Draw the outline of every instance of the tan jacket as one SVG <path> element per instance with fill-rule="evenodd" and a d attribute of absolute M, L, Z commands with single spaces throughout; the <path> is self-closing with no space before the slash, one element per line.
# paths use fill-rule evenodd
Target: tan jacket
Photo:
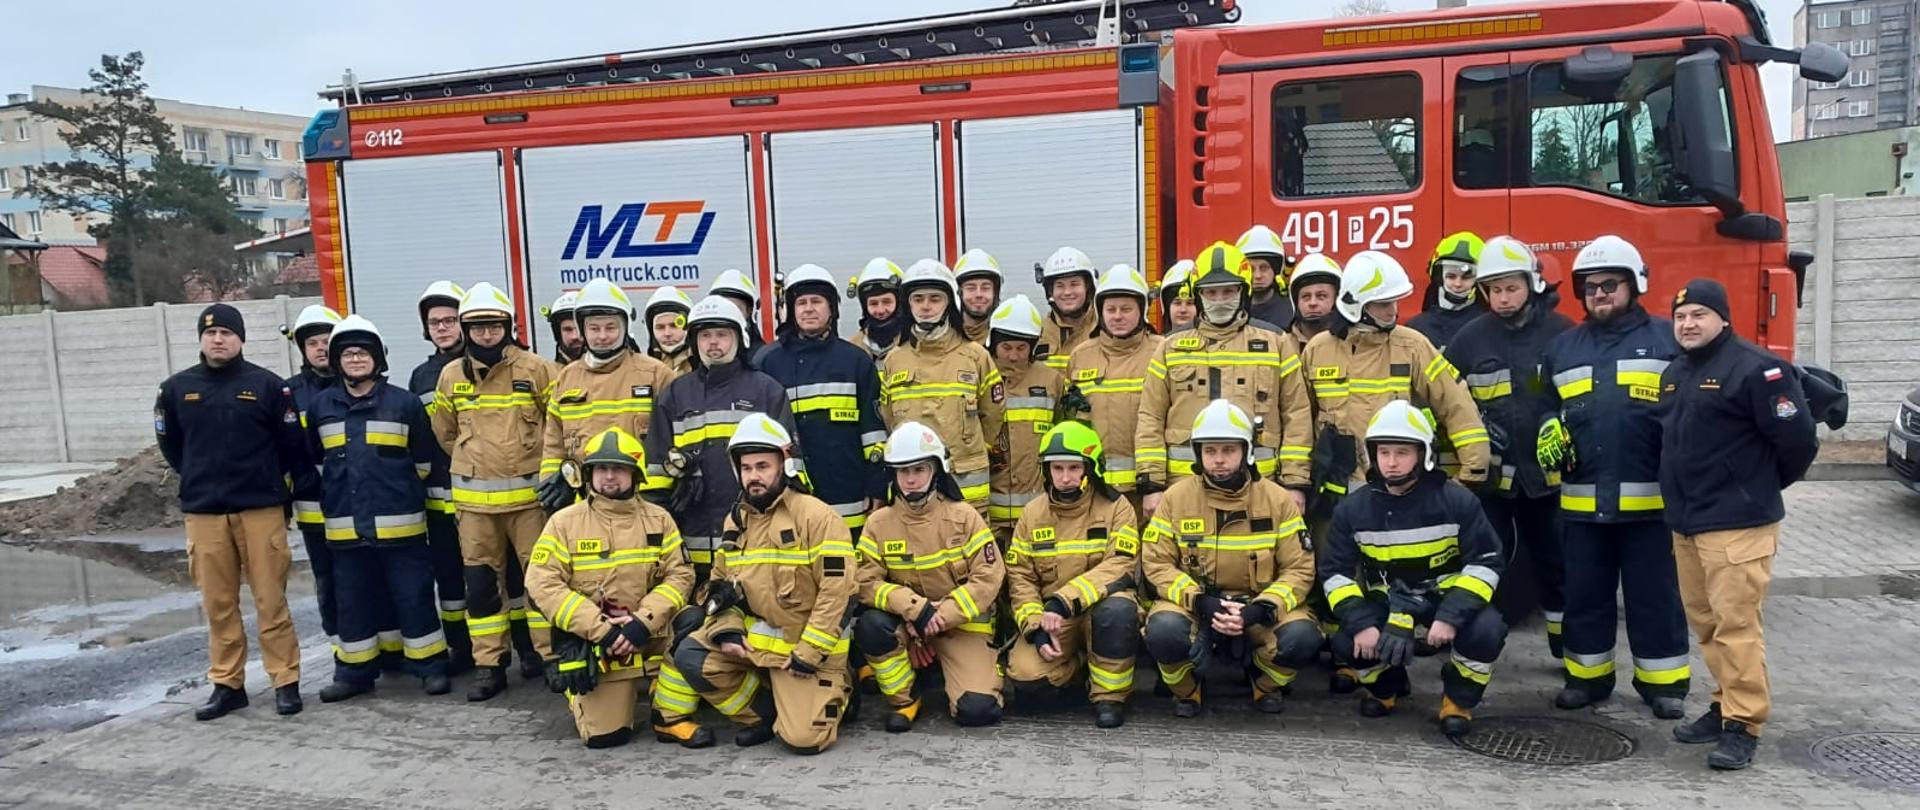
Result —
<path fill-rule="evenodd" d="M 1144 575 L 1162 598 L 1191 611 L 1195 596 L 1207 592 L 1223 598 L 1271 602 L 1280 621 L 1305 616 L 1304 604 L 1315 582 L 1315 560 L 1302 516 L 1291 494 L 1270 480 L 1252 480 L 1237 492 L 1223 492 L 1198 477 L 1183 478 L 1165 492 L 1162 502 L 1142 534 Z"/>
<path fill-rule="evenodd" d="M 547 404 L 540 475 L 544 477 L 559 472 L 563 461 L 582 462 L 586 442 L 608 428 L 619 427 L 640 440 L 646 437 L 655 399 L 677 375 L 659 360 L 636 352 L 624 351 L 599 368 L 591 367 L 586 359 L 575 361 L 561 369 L 553 384 L 551 395 Z M 667 489 L 671 484 L 659 460 L 649 459 L 647 480 L 640 485 L 641 490 Z"/>
<path fill-rule="evenodd" d="M 1194 419 L 1212 399 L 1225 398 L 1264 424 L 1256 436 L 1254 463 L 1264 479 L 1277 476 L 1286 486 L 1304 490 L 1308 486 L 1311 443 L 1311 409 L 1299 356 L 1291 351 L 1292 339 L 1246 323 L 1244 315 L 1228 326 L 1205 324 L 1167 336 L 1148 366 L 1142 389 L 1139 418 L 1135 430 L 1135 453 L 1140 475 L 1163 487 L 1193 473 L 1195 459 L 1189 441 Z"/>
<path fill-rule="evenodd" d="M 933 429 L 946 444 L 954 473 L 964 489 L 984 488 L 988 485 L 989 445 L 1002 429 L 1006 389 L 987 350 L 949 329 L 937 339 L 923 339 L 893 348 L 879 363 L 882 384 L 882 416 L 889 431 L 908 421 L 918 421 Z"/>
<path fill-rule="evenodd" d="M 1110 500 L 1091 490 L 1072 504 L 1061 504 L 1043 497 L 1028 507 L 1014 530 L 1007 555 L 1007 584 L 1014 617 L 1023 636 L 1039 626 L 1038 617 L 1049 598 L 1058 598 L 1068 610 L 1068 616 L 1080 616 L 1110 594 L 1134 590 L 1133 576 L 1140 545 L 1134 510 L 1126 499 Z"/>
<path fill-rule="evenodd" d="M 967 340 L 987 347 L 991 330 L 991 319 L 984 319 L 975 323 L 963 317 L 963 332 Z"/>
<path fill-rule="evenodd" d="M 1385 333 L 1355 327 L 1342 339 L 1329 331 L 1313 337 L 1301 355 L 1304 374 L 1310 381 L 1314 405 L 1314 437 L 1328 427 L 1352 438 L 1356 457 L 1349 487 L 1364 482 L 1369 465 L 1364 445 L 1365 427 L 1378 410 L 1391 401 L 1406 400 L 1436 416 L 1436 433 L 1452 442 L 1462 466 L 1457 478 L 1464 483 L 1485 482 L 1490 462 L 1489 440 L 1478 410 L 1458 372 L 1424 336 L 1414 330 L 1398 326 Z"/>
<path fill-rule="evenodd" d="M 1060 320 L 1057 313 L 1049 309 L 1043 317 L 1041 335 L 1033 350 L 1034 361 L 1041 362 L 1058 371 L 1067 368 L 1068 358 L 1073 350 L 1090 338 L 1099 320 L 1098 312 L 1090 305 L 1077 324 L 1068 324 Z"/>
<path fill-rule="evenodd" d="M 509 344 L 499 363 L 489 369 L 473 363 L 474 378 L 467 377 L 468 359 L 456 358 L 441 370 L 433 404 L 427 409 L 436 437 L 451 458 L 452 494 L 456 508 L 482 513 L 505 513 L 527 508 L 539 503 L 534 489 L 540 468 L 548 397 L 556 369 L 550 361 Z"/>
<path fill-rule="evenodd" d="M 988 635 L 993 633 L 992 617 L 1005 575 L 1005 566 L 990 530 L 974 508 L 934 493 L 919 509 L 898 501 L 871 514 L 859 543 L 861 602 L 911 621 L 917 618 L 927 603 L 940 603 L 939 614 L 945 627 Z"/>
<path fill-rule="evenodd" d="M 674 377 L 690 372 L 692 368 L 692 343 L 690 339 L 681 345 L 680 349 L 665 353 L 653 358 L 665 365 Z"/>
<path fill-rule="evenodd" d="M 726 519 L 723 545 L 713 560 L 712 579 L 732 581 L 742 593 L 744 612 L 728 611 L 742 627 L 754 663 L 761 667 L 782 668 L 791 656 L 821 669 L 843 669 L 849 648 L 848 609 L 858 590 L 858 563 L 847 525 L 831 507 L 812 496 L 788 488 L 763 512 L 744 502 Z M 724 628 L 730 619 L 725 615 L 716 618 Z"/>
<path fill-rule="evenodd" d="M 1006 386 L 1005 415 L 1002 432 L 993 443 L 995 461 L 992 470 L 988 518 L 996 530 L 1011 529 L 1027 502 L 1045 494 L 1044 477 L 1038 459 L 1040 441 L 1053 424 L 1056 403 L 1063 387 L 1062 378 L 1058 372 L 1039 363 L 1029 363 L 1021 367 L 1002 367 L 1000 371 Z"/>
<path fill-rule="evenodd" d="M 1102 333 L 1085 342 L 1071 352 L 1065 375 L 1068 384 L 1076 386 L 1092 407 L 1091 413 L 1078 414 L 1092 425 L 1102 440 L 1107 482 L 1122 492 L 1133 492 L 1136 480 L 1135 428 L 1140 417 L 1142 393 L 1148 366 L 1160 350 L 1164 339 L 1144 329 L 1123 341 Z"/>
<path fill-rule="evenodd" d="M 609 607 L 626 610 L 656 638 L 671 631 L 671 620 L 693 591 L 695 573 L 684 552 L 681 535 L 665 509 L 635 497 L 623 501 L 590 495 L 587 500 L 566 507 L 551 516 L 529 557 L 525 580 L 528 596 L 555 627 L 592 642 L 600 641 L 616 627 L 606 619 Z M 610 667 L 607 677 L 618 679 L 639 676 L 642 667 Z"/>

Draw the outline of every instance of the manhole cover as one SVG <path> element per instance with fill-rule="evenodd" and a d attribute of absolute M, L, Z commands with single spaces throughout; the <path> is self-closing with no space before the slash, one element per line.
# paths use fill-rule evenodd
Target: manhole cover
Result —
<path fill-rule="evenodd" d="M 1864 732 L 1836 735 L 1812 744 L 1811 753 L 1817 763 L 1830 770 L 1901 787 L 1920 789 L 1920 733 L 1882 732 Z"/>
<path fill-rule="evenodd" d="M 1473 732 L 1455 741 L 1460 747 L 1490 757 L 1524 764 L 1562 766 L 1601 763 L 1622 759 L 1634 753 L 1636 744 L 1633 738 L 1605 726 L 1582 721 L 1539 717 L 1488 717 L 1475 720 Z"/>

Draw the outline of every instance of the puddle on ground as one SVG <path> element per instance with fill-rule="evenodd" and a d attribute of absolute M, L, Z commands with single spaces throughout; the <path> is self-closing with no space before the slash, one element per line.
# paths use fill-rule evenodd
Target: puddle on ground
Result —
<path fill-rule="evenodd" d="M 1834 599 L 1864 598 L 1884 596 L 1910 600 L 1920 600 L 1920 571 L 1903 570 L 1892 574 L 1881 574 L 1833 577 L 1789 577 L 1775 578 L 1770 585 L 1769 594 Z"/>
<path fill-rule="evenodd" d="M 88 650 L 119 647 L 144 642 L 205 625 L 199 594 L 188 575 L 183 542 L 177 534 L 159 533 L 77 541 L 50 542 L 31 548 L 0 544 L 0 663 L 60 658 Z M 288 578 L 289 598 L 312 595 L 312 580 L 302 559 Z M 241 611 L 249 617 L 254 613 L 250 595 L 242 590 Z"/>

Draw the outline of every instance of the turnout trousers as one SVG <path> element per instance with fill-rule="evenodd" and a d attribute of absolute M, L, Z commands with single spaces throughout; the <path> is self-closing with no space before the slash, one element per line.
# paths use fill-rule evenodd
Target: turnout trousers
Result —
<path fill-rule="evenodd" d="M 1646 700 L 1666 696 L 1684 698 L 1690 686 L 1689 643 L 1673 553 L 1676 544 L 1661 520 L 1609 524 L 1564 521 L 1563 547 L 1567 572 L 1564 659 L 1567 687 L 1585 689 L 1595 700 L 1609 697 L 1615 685 L 1615 643 L 1619 616 L 1616 605 L 1616 589 L 1622 593 L 1635 690 Z"/>
<path fill-rule="evenodd" d="M 1052 661 L 1043 660 L 1038 647 L 1023 638 L 1016 639 L 1008 654 L 1007 677 L 1016 683 L 1044 683 L 1056 689 L 1068 686 L 1085 668 L 1089 701 L 1125 703 L 1132 691 L 1139 636 L 1139 606 L 1130 592 L 1107 595 L 1082 615 L 1063 620 L 1059 641 L 1062 655 Z"/>
<path fill-rule="evenodd" d="M 712 638 L 729 628 L 710 625 L 688 636 L 675 650 L 671 668 L 663 669 L 655 705 L 668 725 L 690 716 L 693 701 L 686 693 L 697 694 L 736 724 L 745 727 L 771 722 L 775 736 L 790 748 L 803 753 L 818 753 L 837 741 L 840 723 L 853 691 L 845 653 L 827 657 L 815 673 L 801 675 L 782 668 L 764 668 L 750 659 L 724 652 Z"/>
<path fill-rule="evenodd" d="M 466 598 L 467 621 L 476 666 L 500 667 L 506 658 L 509 623 L 526 626 L 529 639 L 522 643 L 519 626 L 514 627 L 515 643 L 523 657 L 542 661 L 551 656 L 547 621 L 526 607 L 523 569 L 547 517 L 538 503 L 525 508 L 503 513 L 488 513 L 460 510 L 457 514 Z"/>
<path fill-rule="evenodd" d="M 915 640 L 908 637 L 903 619 L 881 610 L 864 610 L 855 624 L 855 642 L 874 670 L 877 686 L 889 706 L 899 710 L 915 703 L 914 687 L 917 674 L 910 661 L 908 643 L 925 644 L 931 648 L 944 677 L 950 712 L 960 725 L 991 725 L 999 720 L 1003 701 L 1003 681 L 993 636 L 994 618 L 989 616 L 951 628 L 934 637 Z"/>
<path fill-rule="evenodd" d="M 1565 575 L 1562 548 L 1558 495 L 1550 494 L 1541 498 L 1484 496 L 1480 498 L 1486 515 L 1499 537 L 1508 562 L 1501 585 L 1494 598 L 1494 603 L 1516 623 L 1525 617 L 1513 614 L 1511 583 L 1526 576 L 1545 619 L 1550 652 L 1557 658 L 1563 655 L 1562 639 L 1565 605 L 1564 585 Z"/>
<path fill-rule="evenodd" d="M 1480 703 L 1491 677 L 1494 662 L 1504 647 L 1508 628 L 1498 610 L 1487 604 L 1471 620 L 1457 629 L 1449 661 L 1442 671 L 1443 694 L 1461 708 L 1472 709 Z M 1384 701 L 1411 693 L 1411 685 L 1405 667 L 1386 667 L 1378 661 L 1354 658 L 1361 684 L 1373 696 Z M 1334 648 L 1352 653 L 1355 628 L 1343 627 L 1333 640 Z M 1386 592 L 1370 590 L 1366 598 L 1379 602 L 1381 615 L 1386 615 Z M 1432 613 L 1413 616 L 1416 625 L 1430 625 L 1433 619 Z"/>
<path fill-rule="evenodd" d="M 382 620 L 397 619 L 405 671 L 416 676 L 444 675 L 447 670 L 447 647 L 435 603 L 431 551 L 424 542 L 332 548 L 340 619 L 340 642 L 336 649 L 335 681 L 370 684 L 381 674 Z"/>
<path fill-rule="evenodd" d="M 1162 681 L 1178 700 L 1199 700 L 1200 684 L 1196 669 L 1210 653 L 1221 654 L 1243 638 L 1246 646 L 1245 657 L 1230 655 L 1254 667 L 1252 683 L 1258 694 L 1268 694 L 1290 687 L 1299 669 L 1315 661 L 1324 637 L 1309 608 L 1304 605 L 1282 615 L 1273 626 L 1251 626 L 1238 639 L 1202 631 L 1193 614 L 1172 601 L 1156 601 L 1147 617 L 1144 635 L 1146 647 L 1155 659 Z"/>

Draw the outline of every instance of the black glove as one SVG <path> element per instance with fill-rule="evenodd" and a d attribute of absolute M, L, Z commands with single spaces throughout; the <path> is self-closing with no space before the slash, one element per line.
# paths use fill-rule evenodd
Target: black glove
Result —
<path fill-rule="evenodd" d="M 1082 413 L 1091 413 L 1092 409 L 1090 401 L 1078 387 L 1077 383 L 1069 384 L 1058 400 L 1056 412 L 1059 422 L 1071 419 Z"/>
<path fill-rule="evenodd" d="M 577 493 L 561 473 L 556 473 L 543 480 L 537 487 L 537 492 L 540 503 L 549 512 L 557 511 L 574 502 Z"/>
<path fill-rule="evenodd" d="M 1193 612 L 1196 620 L 1202 628 L 1210 628 L 1214 617 L 1222 608 L 1222 600 L 1215 595 L 1203 593 L 1195 596 L 1193 604 Z"/>
<path fill-rule="evenodd" d="M 1380 664 L 1392 667 L 1404 667 L 1414 658 L 1416 646 L 1411 628 L 1402 628 L 1390 623 L 1383 629 L 1377 648 Z"/>
<path fill-rule="evenodd" d="M 704 498 L 704 478 L 696 473 L 676 479 L 668 497 L 666 507 L 670 513 L 676 516 L 684 516 Z"/>
<path fill-rule="evenodd" d="M 788 669 L 798 673 L 809 675 L 817 674 L 818 670 L 814 665 L 808 663 L 797 656 L 790 654 L 788 665 Z"/>
<path fill-rule="evenodd" d="M 603 639 L 601 643 L 602 650 L 610 650 L 616 638 L 625 637 L 634 649 L 633 655 L 640 655 L 651 639 L 651 633 L 640 621 L 634 620 L 618 626 Z M 615 657 L 608 653 L 609 658 Z"/>
<path fill-rule="evenodd" d="M 1073 613 L 1064 600 L 1057 596 L 1049 596 L 1044 603 L 1044 612 L 1053 613 L 1065 619 L 1073 617 Z"/>
<path fill-rule="evenodd" d="M 549 686 L 556 691 L 579 695 L 590 693 L 597 685 L 599 652 L 598 647 L 571 633 L 560 631 L 556 628 L 551 640 L 555 657 L 548 665 L 550 674 Z"/>
<path fill-rule="evenodd" d="M 934 602 L 926 601 L 919 615 L 912 620 L 914 628 L 918 633 L 925 635 L 927 627 L 937 613 L 937 608 Z"/>
<path fill-rule="evenodd" d="M 716 579 L 708 581 L 707 590 L 707 597 L 704 607 L 705 614 L 709 617 L 713 616 L 734 606 L 740 602 L 740 593 L 737 585 L 731 580 Z"/>
<path fill-rule="evenodd" d="M 1270 603 L 1266 602 L 1254 601 L 1243 606 L 1240 613 L 1244 626 L 1272 626 L 1277 620 L 1278 616 L 1275 607 Z"/>

